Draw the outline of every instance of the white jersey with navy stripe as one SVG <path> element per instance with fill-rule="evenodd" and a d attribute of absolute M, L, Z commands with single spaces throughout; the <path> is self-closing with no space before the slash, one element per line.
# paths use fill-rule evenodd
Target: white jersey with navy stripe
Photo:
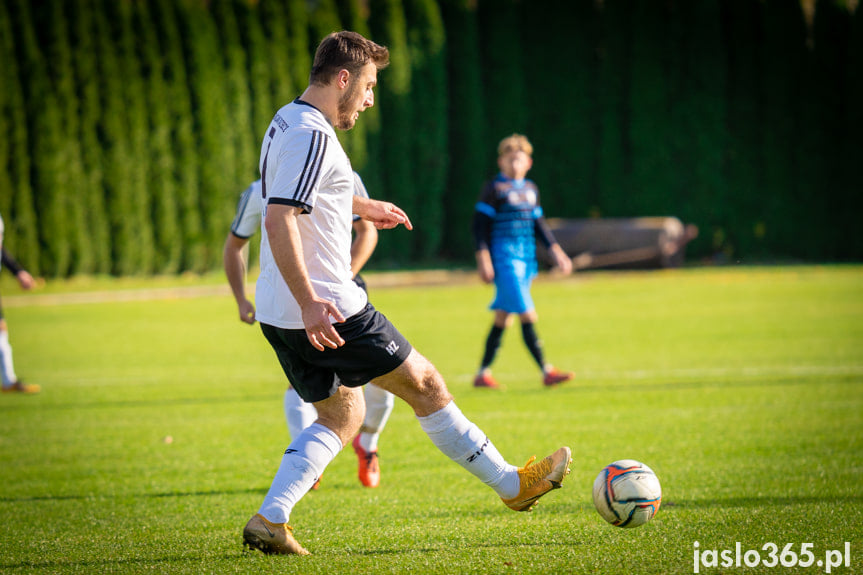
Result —
<path fill-rule="evenodd" d="M 263 204 L 261 190 L 261 180 L 255 180 L 244 190 L 239 199 L 236 212 L 230 230 L 237 238 L 250 239 L 261 227 Z M 368 193 L 358 173 L 354 172 L 355 183 L 354 195 L 365 198 L 369 198 Z M 360 219 L 358 215 L 353 215 L 354 222 Z M 2 219 L 0 219 L 0 235 L 2 235 Z"/>
<path fill-rule="evenodd" d="M 297 218 L 305 264 L 312 285 L 317 295 L 334 303 L 346 318 L 360 312 L 367 304 L 367 295 L 351 280 L 350 257 L 352 218 L 352 200 L 355 188 L 355 174 L 332 126 L 318 109 L 296 99 L 279 110 L 268 128 L 262 145 L 260 165 L 264 218 L 268 207 L 277 204 L 299 207 L 302 212 Z M 261 269 L 256 288 L 256 318 L 261 322 L 287 329 L 304 329 L 301 309 L 291 293 L 274 260 L 266 233 L 262 233 L 261 252 Z"/>
<path fill-rule="evenodd" d="M 239 238 L 246 239 L 251 238 L 261 227 L 262 202 L 261 187 L 261 180 L 257 180 L 250 184 L 241 195 L 237 207 L 237 211 L 230 228 L 231 233 Z"/>

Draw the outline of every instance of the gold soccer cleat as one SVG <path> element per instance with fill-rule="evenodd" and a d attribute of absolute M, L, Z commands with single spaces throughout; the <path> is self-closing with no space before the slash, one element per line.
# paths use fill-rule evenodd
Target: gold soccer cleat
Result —
<path fill-rule="evenodd" d="M 12 393 L 35 394 L 39 393 L 41 389 L 39 385 L 35 384 L 27 384 L 20 380 L 8 386 L 3 385 L 2 390 L 3 393 Z"/>
<path fill-rule="evenodd" d="M 562 447 L 536 464 L 532 464 L 537 458 L 533 455 L 523 467 L 518 469 L 520 483 L 520 493 L 512 499 L 501 499 L 507 506 L 516 511 L 530 511 L 535 505 L 540 497 L 552 490 L 560 488 L 564 477 L 570 473 L 571 451 L 569 447 Z"/>
<path fill-rule="evenodd" d="M 302 547 L 293 536 L 291 527 L 285 523 L 275 525 L 259 514 L 255 514 L 247 524 L 243 531 L 244 546 L 259 550 L 266 554 L 287 554 L 310 555 L 309 551 Z"/>

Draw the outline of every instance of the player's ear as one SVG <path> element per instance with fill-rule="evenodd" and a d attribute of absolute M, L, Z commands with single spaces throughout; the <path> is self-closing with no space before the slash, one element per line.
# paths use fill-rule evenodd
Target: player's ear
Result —
<path fill-rule="evenodd" d="M 350 72 L 346 69 L 341 69 L 337 74 L 337 85 L 340 89 L 344 89 L 348 86 L 350 79 Z"/>

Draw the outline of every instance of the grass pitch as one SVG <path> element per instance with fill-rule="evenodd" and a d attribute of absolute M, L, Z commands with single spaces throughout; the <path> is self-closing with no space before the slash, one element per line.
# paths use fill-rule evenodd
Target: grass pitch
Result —
<path fill-rule="evenodd" d="M 516 328 L 508 330 L 494 369 L 502 390 L 476 390 L 470 385 L 490 322 L 491 288 L 475 281 L 447 286 L 383 287 L 382 276 L 368 276 L 372 300 L 442 372 L 461 409 L 486 432 L 509 462 L 522 465 L 533 453 L 541 457 L 565 443 L 573 448 L 573 471 L 561 489 L 549 495 L 530 514 L 509 512 L 490 490 L 434 449 L 405 404 L 399 402 L 381 439 L 382 486 L 372 490 L 361 487 L 350 447 L 326 471 L 321 489 L 304 497 L 291 518 L 298 540 L 314 554 L 310 557 L 269 557 L 241 550 L 241 529 L 260 504 L 289 440 L 282 409 L 283 376 L 259 329 L 239 323 L 228 292 L 212 294 L 212 278 L 202 297 L 173 293 L 171 281 L 159 280 L 156 300 L 130 296 L 123 282 L 97 282 L 99 297 L 48 301 L 18 292 L 6 276 L 2 289 L 18 375 L 44 387 L 40 396 L 0 396 L 0 571 L 7 573 L 408 573 L 692 573 L 700 553 L 758 549 L 762 562 L 757 565 L 710 566 L 711 554 L 699 566 L 700 573 L 793 572 L 793 566 L 770 567 L 770 543 L 800 553 L 802 543 L 812 543 L 813 564 L 803 572 L 826 573 L 828 551 L 848 549 L 849 564 L 830 567 L 833 573 L 861 572 L 863 537 L 863 266 L 699 269 L 642 273 L 586 273 L 563 279 L 543 276 L 533 289 L 540 317 L 538 328 L 549 361 L 578 373 L 576 382 L 545 390 Z M 602 466 L 622 457 L 642 460 L 655 470 L 663 485 L 663 506 L 652 522 L 634 530 L 606 525 L 592 507 L 591 485 Z M 87 292 L 87 282 L 48 285 L 42 293 Z"/>

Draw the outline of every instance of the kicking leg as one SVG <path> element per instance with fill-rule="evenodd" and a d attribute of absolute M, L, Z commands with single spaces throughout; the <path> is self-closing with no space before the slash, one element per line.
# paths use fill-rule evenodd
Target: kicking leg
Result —
<path fill-rule="evenodd" d="M 525 467 L 520 469 L 506 462 L 489 438 L 473 423 L 466 418 L 455 404 L 440 374 L 428 360 L 414 349 L 404 363 L 391 373 L 373 380 L 375 384 L 390 391 L 407 402 L 413 409 L 423 429 L 438 449 L 493 489 L 510 508 L 521 511 L 529 510 L 542 495 L 559 486 L 568 469 L 571 457 L 569 448 L 564 447 L 531 468 L 532 458 Z"/>

